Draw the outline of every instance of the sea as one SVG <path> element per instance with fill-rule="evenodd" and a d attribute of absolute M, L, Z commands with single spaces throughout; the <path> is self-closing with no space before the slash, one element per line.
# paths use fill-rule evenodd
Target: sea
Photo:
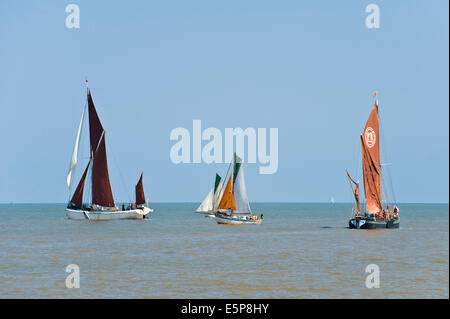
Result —
<path fill-rule="evenodd" d="M 263 214 L 263 223 L 259 225 L 219 225 L 213 219 L 194 212 L 199 203 L 154 203 L 150 219 L 93 222 L 88 220 L 76 221 L 67 219 L 64 204 L 0 204 L 0 298 L 292 298 L 296 299 L 325 298 L 449 298 L 449 204 L 399 204 L 401 221 L 399 229 L 367 230 L 349 230 L 348 223 L 353 204 L 275 203 L 255 203 L 251 205 L 255 214 Z M 72 278 L 79 273 L 79 288 L 69 288 Z M 376 273 L 377 281 L 371 279 Z"/>

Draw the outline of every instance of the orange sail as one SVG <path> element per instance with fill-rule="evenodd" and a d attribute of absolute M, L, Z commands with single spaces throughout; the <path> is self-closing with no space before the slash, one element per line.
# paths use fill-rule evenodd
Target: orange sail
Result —
<path fill-rule="evenodd" d="M 370 213 L 376 213 L 382 211 L 381 196 L 381 168 L 379 160 L 380 157 L 379 152 L 379 134 L 378 111 L 378 105 L 375 103 L 365 127 L 363 135 L 361 135 L 363 168 L 364 182 L 364 188 L 366 200 L 366 211 Z"/>
<path fill-rule="evenodd" d="M 236 209 L 235 204 L 235 202 L 232 187 L 232 176 L 230 176 L 222 197 L 222 198 L 218 207 L 218 209 L 230 209 L 234 211 Z"/>

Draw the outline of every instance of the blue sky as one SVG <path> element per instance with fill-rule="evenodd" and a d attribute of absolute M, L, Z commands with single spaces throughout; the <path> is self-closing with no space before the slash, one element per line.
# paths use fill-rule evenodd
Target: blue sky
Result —
<path fill-rule="evenodd" d="M 395 199 L 400 202 L 448 202 L 449 102 L 448 1 L 126 1 L 0 1 L 0 104 L 1 108 L 0 145 L 0 202 L 65 202 L 69 197 L 65 181 L 78 123 L 85 101 L 84 77 L 88 77 L 95 103 L 107 133 L 110 171 L 114 194 L 118 200 L 129 200 L 142 168 L 146 193 L 153 201 L 201 201 L 212 185 L 215 171 L 225 174 L 227 164 L 173 164 L 169 159 L 171 129 L 182 126 L 192 131 L 192 120 L 201 119 L 203 127 L 279 128 L 279 169 L 274 175 L 258 175 L 258 164 L 246 164 L 246 180 L 249 198 L 254 201 L 328 202 L 332 195 L 336 201 L 352 201 L 345 173 L 346 168 L 361 181 L 360 144 L 359 138 L 373 103 L 372 93 L 378 90 L 385 154 L 395 191 Z M 367 29 L 365 8 L 370 2 L 380 6 L 380 29 Z M 67 29 L 65 8 L 71 2 L 80 7 L 80 29 Z"/>

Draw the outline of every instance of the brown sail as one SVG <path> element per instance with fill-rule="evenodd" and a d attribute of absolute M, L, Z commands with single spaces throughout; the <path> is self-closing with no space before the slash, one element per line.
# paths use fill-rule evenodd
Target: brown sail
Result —
<path fill-rule="evenodd" d="M 376 213 L 382 211 L 381 196 L 381 169 L 379 159 L 379 134 L 378 111 L 378 105 L 375 103 L 365 127 L 363 135 L 361 135 L 362 153 L 363 164 L 364 186 L 366 201 L 366 211 L 370 213 Z"/>
<path fill-rule="evenodd" d="M 72 206 L 74 206 L 78 208 L 82 208 L 83 194 L 84 189 L 85 181 L 90 163 L 91 162 L 89 162 L 84 172 L 76 189 L 74 193 L 70 202 Z"/>
<path fill-rule="evenodd" d="M 236 209 L 235 204 L 234 197 L 232 189 L 232 176 L 230 176 L 222 197 L 222 198 L 219 204 L 218 209 L 230 209 L 234 211 Z"/>
<path fill-rule="evenodd" d="M 92 166 L 92 203 L 105 207 L 114 207 L 115 205 L 109 177 L 105 141 L 105 133 L 95 108 L 90 91 L 89 89 L 88 94 L 89 125 L 90 133 L 90 137 L 91 155 L 93 159 Z"/>
<path fill-rule="evenodd" d="M 143 174 L 142 172 L 140 178 L 135 188 L 136 198 L 136 205 L 144 205 L 146 201 L 145 198 L 143 186 Z"/>
<path fill-rule="evenodd" d="M 350 176 L 348 172 L 349 171 L 346 171 L 351 188 L 354 195 L 355 201 L 357 205 L 358 212 L 361 212 L 359 197 L 359 183 L 355 182 Z M 352 186 L 356 185 L 355 186 L 355 187 Z"/>

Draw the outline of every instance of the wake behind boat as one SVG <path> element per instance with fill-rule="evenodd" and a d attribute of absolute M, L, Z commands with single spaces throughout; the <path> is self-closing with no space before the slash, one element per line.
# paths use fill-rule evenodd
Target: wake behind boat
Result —
<path fill-rule="evenodd" d="M 243 166 L 242 161 L 235 153 L 234 156 L 234 161 L 233 170 L 230 174 L 230 176 L 217 210 L 215 213 L 215 219 L 218 224 L 261 224 L 263 217 L 263 215 L 258 216 L 252 213 L 250 207 L 246 191 Z"/>
<path fill-rule="evenodd" d="M 117 207 L 114 200 L 109 178 L 105 138 L 105 132 L 96 111 L 91 94 L 89 89 L 87 89 L 87 101 L 89 117 L 90 149 L 90 159 L 78 184 L 70 200 L 66 209 L 66 214 L 69 219 L 105 220 L 124 219 L 144 219 L 147 214 L 154 210 L 146 206 L 145 197 L 143 187 L 143 173 L 140 178 L 135 188 L 136 194 L 136 203 L 127 205 L 122 204 L 122 210 Z M 79 126 L 70 167 L 67 179 L 67 185 L 70 188 L 73 173 L 78 161 L 78 151 L 84 116 L 86 109 L 84 109 Z M 91 203 L 87 204 L 83 202 L 83 195 L 88 172 L 90 172 L 91 182 Z"/>
<path fill-rule="evenodd" d="M 365 127 L 363 135 L 360 135 L 362 151 L 363 175 L 365 196 L 366 200 L 366 213 L 362 214 L 361 206 L 359 200 L 359 183 L 353 180 L 347 171 L 347 176 L 356 202 L 356 206 L 353 210 L 354 215 L 349 221 L 349 228 L 354 229 L 399 228 L 400 222 L 398 206 L 394 206 L 394 209 L 391 213 L 390 205 L 387 205 L 386 209 L 383 208 L 381 193 L 381 178 L 382 174 L 381 170 L 379 144 L 379 126 L 378 105 L 376 101 Z"/>

